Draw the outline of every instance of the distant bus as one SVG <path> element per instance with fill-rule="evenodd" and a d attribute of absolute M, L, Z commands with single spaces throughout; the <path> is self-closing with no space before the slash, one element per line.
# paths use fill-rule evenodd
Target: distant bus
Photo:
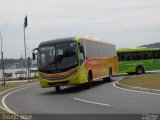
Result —
<path fill-rule="evenodd" d="M 126 73 L 131 74 L 135 73 L 137 74 L 141 74 L 145 73 L 145 71 L 157 70 L 159 69 L 160 71 L 160 48 L 145 48 L 142 47 L 138 48 L 134 48 L 132 49 L 128 48 L 118 49 L 117 51 L 118 55 L 119 67 L 119 72 L 122 73 Z"/>
<path fill-rule="evenodd" d="M 65 38 L 52 40 L 40 43 L 40 44 L 37 49 L 38 53 L 37 54 L 38 63 L 39 77 L 40 84 L 42 88 L 49 87 L 55 87 L 55 91 L 60 91 L 60 86 L 72 85 L 85 84 L 89 89 L 90 85 L 90 84 L 93 80 L 103 78 L 104 81 L 111 80 L 113 75 L 118 73 L 118 59 L 115 45 L 109 43 L 101 42 L 98 39 L 90 37 L 82 36 L 76 36 L 78 37 Z M 33 53 L 33 59 L 35 59 L 35 53 Z"/>

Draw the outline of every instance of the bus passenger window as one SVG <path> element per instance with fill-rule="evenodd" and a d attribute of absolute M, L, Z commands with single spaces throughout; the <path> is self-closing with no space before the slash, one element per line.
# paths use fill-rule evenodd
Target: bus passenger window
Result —
<path fill-rule="evenodd" d="M 131 56 L 130 52 L 124 52 L 126 53 L 121 53 L 121 61 L 130 61 L 131 60 Z"/>
<path fill-rule="evenodd" d="M 153 59 L 159 59 L 160 57 L 160 50 L 154 50 L 156 51 L 152 51 L 153 57 Z"/>
<path fill-rule="evenodd" d="M 142 58 L 143 60 L 152 59 L 152 52 L 150 51 L 143 51 L 142 54 Z"/>
<path fill-rule="evenodd" d="M 141 60 L 141 52 L 132 52 L 132 60 Z"/>

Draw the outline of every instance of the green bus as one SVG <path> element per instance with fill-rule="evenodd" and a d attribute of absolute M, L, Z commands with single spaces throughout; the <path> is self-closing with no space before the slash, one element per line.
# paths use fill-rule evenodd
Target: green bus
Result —
<path fill-rule="evenodd" d="M 138 74 L 142 74 L 146 72 L 144 71 L 159 70 L 160 70 L 160 48 L 149 48 L 143 47 L 139 47 L 137 48 L 122 48 L 117 50 L 119 65 L 119 72 L 122 73 L 134 74 L 134 73 Z"/>

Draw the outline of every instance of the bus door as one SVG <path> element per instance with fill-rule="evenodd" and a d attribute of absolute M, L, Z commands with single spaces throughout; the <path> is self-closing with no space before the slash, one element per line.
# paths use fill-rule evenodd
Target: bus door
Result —
<path fill-rule="evenodd" d="M 160 50 L 154 50 L 153 52 L 152 50 L 153 60 L 153 69 L 156 69 L 154 70 L 159 69 L 160 69 Z"/>

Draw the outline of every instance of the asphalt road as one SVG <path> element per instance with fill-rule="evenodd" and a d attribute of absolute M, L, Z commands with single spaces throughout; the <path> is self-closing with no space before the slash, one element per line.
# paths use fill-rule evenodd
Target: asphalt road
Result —
<path fill-rule="evenodd" d="M 9 95 L 5 100 L 6 105 L 13 111 L 16 113 L 23 114 L 78 114 L 93 114 L 91 115 L 98 114 L 138 114 L 149 113 L 160 114 L 160 95 L 147 94 L 131 91 L 124 90 L 117 88 L 113 86 L 113 82 L 118 79 L 120 79 L 120 77 L 115 77 L 114 81 L 105 83 L 101 81 L 97 81 L 93 83 L 92 87 L 89 89 L 85 89 L 84 87 L 80 86 L 75 86 L 62 88 L 61 92 L 56 92 L 54 88 L 43 88 L 45 89 L 40 88 L 40 86 L 31 87 L 23 90 L 21 90 Z"/>

